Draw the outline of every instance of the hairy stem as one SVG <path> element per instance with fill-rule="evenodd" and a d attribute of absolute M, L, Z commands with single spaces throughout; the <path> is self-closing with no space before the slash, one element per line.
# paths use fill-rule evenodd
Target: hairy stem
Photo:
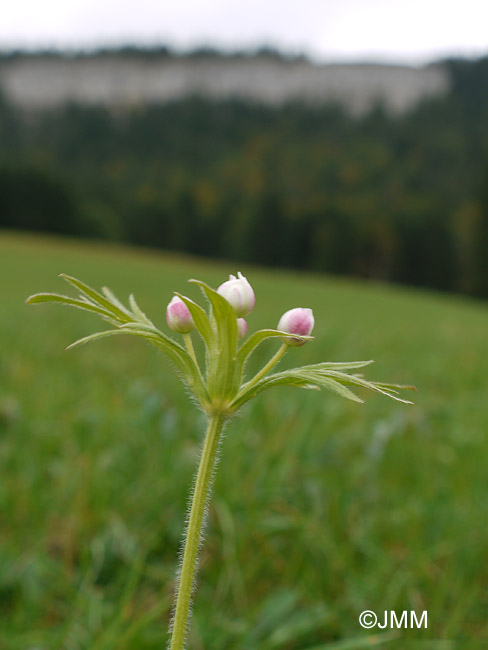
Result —
<path fill-rule="evenodd" d="M 209 418 L 207 430 L 194 488 L 189 519 L 186 534 L 172 627 L 169 650 L 183 650 L 190 613 L 190 606 L 197 564 L 198 553 L 204 519 L 206 505 L 211 483 L 212 474 L 224 421 L 223 415 L 218 414 Z"/>
<path fill-rule="evenodd" d="M 254 385 L 261 379 L 279 362 L 286 352 L 289 346 L 287 344 L 283 343 L 276 353 L 262 369 L 248 382 L 245 385 L 246 390 Z"/>
<path fill-rule="evenodd" d="M 203 379 L 200 367 L 197 360 L 191 336 L 189 333 L 183 335 L 186 347 L 189 355 L 194 363 L 197 370 L 200 378 L 203 383 Z"/>
<path fill-rule="evenodd" d="M 183 335 L 183 336 L 187 350 L 190 356 L 195 364 L 195 366 L 199 367 L 198 364 L 195 353 L 191 337 L 191 335 L 187 333 Z"/>

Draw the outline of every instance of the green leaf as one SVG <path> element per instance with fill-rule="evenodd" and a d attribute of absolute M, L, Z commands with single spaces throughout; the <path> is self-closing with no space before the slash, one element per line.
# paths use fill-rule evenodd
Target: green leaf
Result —
<path fill-rule="evenodd" d="M 305 368 L 316 370 L 337 370 L 356 369 L 364 367 L 374 363 L 374 360 L 368 360 L 366 361 L 342 362 L 323 362 L 316 364 L 311 364 L 303 367 Z"/>
<path fill-rule="evenodd" d="M 172 339 L 166 335 L 156 328 L 153 324 L 149 325 L 138 321 L 126 323 L 120 325 L 120 328 L 123 329 L 140 330 L 141 332 L 153 334 L 154 335 L 166 339 L 179 346 L 183 351 L 183 348 Z"/>
<path fill-rule="evenodd" d="M 352 385 L 365 388 L 381 394 L 401 403 L 412 405 L 412 402 L 396 396 L 397 391 L 396 388 L 401 388 L 391 384 L 390 385 L 373 382 L 368 381 L 356 375 L 351 375 L 337 371 L 328 370 L 330 371 L 326 371 L 325 375 L 339 382 L 344 385 Z"/>
<path fill-rule="evenodd" d="M 153 323 L 151 321 L 140 308 L 137 303 L 133 294 L 130 294 L 129 299 L 130 306 L 132 310 L 133 314 L 136 318 L 138 320 L 142 323 L 146 324 L 146 325 L 154 327 Z"/>
<path fill-rule="evenodd" d="M 27 304 L 32 304 L 48 302 L 54 302 L 97 313 L 113 320 L 112 315 L 110 312 L 96 305 L 81 299 L 76 299 L 59 294 L 51 293 L 40 293 L 30 296 L 26 301 Z"/>
<path fill-rule="evenodd" d="M 312 387 L 325 388 L 355 402 L 363 403 L 363 401 L 351 391 L 339 382 L 320 375 L 316 373 L 303 371 L 301 368 L 298 368 L 278 373 L 265 377 L 255 384 L 248 387 L 244 385 L 241 391 L 232 403 L 230 408 L 237 409 L 250 399 L 267 389 L 277 385 L 286 385 L 297 386 L 303 388 L 308 388 Z"/>
<path fill-rule="evenodd" d="M 411 401 L 398 397 L 398 389 L 413 389 L 409 386 L 405 387 L 393 384 L 388 384 L 368 381 L 357 375 L 352 375 L 331 369 L 340 367 L 355 368 L 362 367 L 372 362 L 344 362 L 324 363 L 309 365 L 273 374 L 263 378 L 255 384 L 244 385 L 230 407 L 237 409 L 250 399 L 264 390 L 275 385 L 293 385 L 305 388 L 313 386 L 327 389 L 350 400 L 362 403 L 363 401 L 347 387 L 356 386 L 368 389 L 381 394 L 399 402 L 411 405 Z"/>
<path fill-rule="evenodd" d="M 204 282 L 192 279 L 190 282 L 198 285 L 206 296 L 211 305 L 217 331 L 217 354 L 209 355 L 208 386 L 212 398 L 226 399 L 232 396 L 237 392 L 239 381 L 236 371 L 237 343 L 238 339 L 237 317 L 229 302 Z"/>
<path fill-rule="evenodd" d="M 128 332 L 124 330 L 119 328 L 120 329 L 107 330 L 95 333 L 82 338 L 67 346 L 65 350 L 70 350 L 74 348 L 96 340 L 119 334 L 127 334 Z"/>
<path fill-rule="evenodd" d="M 362 403 L 365 402 L 349 389 L 341 383 L 329 378 L 318 376 L 314 376 L 310 383 L 312 383 L 317 386 L 326 388 L 331 391 L 345 398 L 358 403 Z"/>
<path fill-rule="evenodd" d="M 111 313 L 115 318 L 121 322 L 130 322 L 131 317 L 126 310 L 119 307 L 114 303 L 103 295 L 90 287 L 90 286 L 75 278 L 64 274 L 60 274 L 61 277 L 73 286 L 77 288 L 92 301 Z"/>
<path fill-rule="evenodd" d="M 373 382 L 379 387 L 387 389 L 392 390 L 392 392 L 398 392 L 398 390 L 406 390 L 413 391 L 417 392 L 417 388 L 413 385 L 404 385 L 388 383 L 380 382 Z"/>
<path fill-rule="evenodd" d="M 109 288 L 104 286 L 103 288 L 102 286 L 102 292 L 109 300 L 110 301 L 122 311 L 129 316 L 131 316 L 130 312 L 115 295 Z"/>

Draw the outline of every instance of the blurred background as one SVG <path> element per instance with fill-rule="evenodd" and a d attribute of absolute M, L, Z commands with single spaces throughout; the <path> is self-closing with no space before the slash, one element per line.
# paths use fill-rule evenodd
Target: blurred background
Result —
<path fill-rule="evenodd" d="M 215 1 L 207 6 L 184 1 L 177 6 L 106 2 L 45 3 L 20 2 L 6 12 L 0 28 L 0 226 L 127 242 L 245 263 L 314 270 L 487 296 L 488 196 L 488 42 L 482 26 L 488 13 L 483 4 L 470 0 L 463 10 L 440 3 L 345 2 L 340 9 L 327 2 L 308 0 L 305 4 L 253 3 L 242 8 Z"/>
<path fill-rule="evenodd" d="M 163 310 L 175 289 L 199 298 L 185 281 L 195 276 L 216 286 L 239 268 L 252 281 L 258 301 L 248 327 L 274 327 L 283 311 L 297 305 L 314 308 L 317 341 L 291 352 L 283 367 L 326 360 L 377 359 L 368 377 L 418 385 L 412 409 L 372 398 L 362 407 L 343 403 L 333 396 L 282 389 L 261 398 L 229 427 L 216 482 L 189 646 L 194 650 L 346 650 L 375 647 L 444 650 L 486 647 L 487 451 L 486 357 L 488 350 L 488 52 L 487 3 L 389 2 L 383 0 L 226 2 L 80 1 L 69 2 L 20 0 L 2 9 L 0 28 L 0 434 L 0 647 L 10 650 L 150 650 L 163 647 L 186 503 L 204 425 L 164 361 L 137 342 L 114 339 L 66 354 L 62 348 L 98 327 L 90 318 L 51 307 L 27 307 L 22 303 L 31 292 L 64 290 L 56 274 L 66 271 L 98 287 L 106 283 L 124 299 L 131 291 L 156 324 L 163 326 Z M 429 612 L 428 630 L 365 631 L 357 623 L 363 609 Z M 250 370 L 265 362 L 274 350 L 271 343 L 255 354 Z"/>

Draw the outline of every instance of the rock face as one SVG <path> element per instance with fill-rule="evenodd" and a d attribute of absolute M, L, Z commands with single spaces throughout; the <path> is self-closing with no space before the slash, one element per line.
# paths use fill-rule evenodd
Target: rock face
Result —
<path fill-rule="evenodd" d="M 68 102 L 74 102 L 87 105 L 101 105 L 111 108 L 133 108 L 150 103 L 163 103 L 194 95 L 218 100 L 240 98 L 273 106 L 296 101 L 317 105 L 337 103 L 353 115 L 363 114 L 379 103 L 392 115 L 406 112 L 425 99 L 443 94 L 449 90 L 448 73 L 442 65 L 432 65 L 421 68 L 403 66 L 364 64 L 351 64 L 317 65 L 305 60 L 290 61 L 274 57 L 256 55 L 252 57 L 214 56 L 171 57 L 162 55 L 149 57 L 121 54 L 103 54 L 87 56 L 37 55 L 14 57 L 0 61 L 0 88 L 10 101 L 21 108 L 37 110 L 53 108 Z"/>

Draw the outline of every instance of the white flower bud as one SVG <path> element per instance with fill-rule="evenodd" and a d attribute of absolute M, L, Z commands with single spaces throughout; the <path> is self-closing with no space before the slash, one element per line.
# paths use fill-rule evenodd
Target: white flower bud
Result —
<path fill-rule="evenodd" d="M 238 277 L 231 275 L 228 281 L 219 286 L 217 290 L 219 294 L 225 298 L 231 305 L 239 318 L 247 315 L 253 310 L 255 302 L 255 296 L 252 287 L 244 276 L 238 271 Z"/>
<path fill-rule="evenodd" d="M 314 324 L 314 318 L 312 310 L 308 308 L 294 308 L 284 313 L 281 318 L 278 324 L 277 329 L 281 331 L 302 336 L 309 336 L 313 330 Z M 294 338 L 283 337 L 283 342 L 288 345 L 293 346 L 302 346 L 306 341 Z"/>
<path fill-rule="evenodd" d="M 247 323 L 243 318 L 238 318 L 237 320 L 238 334 L 238 338 L 241 339 L 246 335 L 247 331 L 248 328 Z"/>
<path fill-rule="evenodd" d="M 193 319 L 188 308 L 182 300 L 178 296 L 174 296 L 167 307 L 166 316 L 167 323 L 170 329 L 176 332 L 184 334 L 191 332 L 195 327 Z"/>

